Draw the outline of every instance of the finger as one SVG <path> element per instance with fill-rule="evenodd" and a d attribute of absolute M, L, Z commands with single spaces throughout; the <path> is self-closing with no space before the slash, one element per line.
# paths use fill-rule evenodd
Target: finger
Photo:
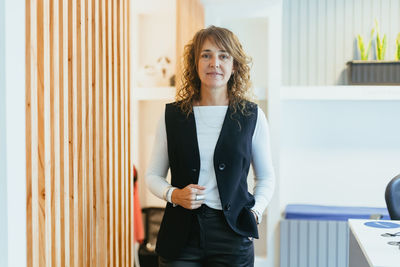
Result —
<path fill-rule="evenodd" d="M 203 194 L 197 194 L 195 198 L 195 200 L 204 200 L 205 199 L 205 195 Z"/>
<path fill-rule="evenodd" d="M 201 190 L 205 190 L 206 188 L 206 187 L 198 185 L 199 184 L 191 184 L 190 187 L 192 188 L 196 188 Z"/>
<path fill-rule="evenodd" d="M 196 188 L 191 188 L 191 191 L 194 195 L 195 193 L 196 195 L 199 190 Z"/>
<path fill-rule="evenodd" d="M 197 193 L 195 194 L 200 195 L 204 195 L 205 194 L 205 190 L 197 190 Z"/>
<path fill-rule="evenodd" d="M 191 201 L 196 200 L 196 194 L 192 193 L 190 196 L 190 200 L 193 200 Z"/>

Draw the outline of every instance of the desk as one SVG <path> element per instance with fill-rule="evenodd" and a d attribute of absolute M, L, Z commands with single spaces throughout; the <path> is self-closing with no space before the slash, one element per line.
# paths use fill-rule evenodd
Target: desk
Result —
<path fill-rule="evenodd" d="M 349 222 L 350 233 L 349 254 L 349 267 L 400 267 L 400 247 L 387 244 L 390 241 L 400 241 L 400 236 L 392 237 L 382 237 L 381 234 L 386 233 L 393 233 L 400 232 L 400 221 L 372 220 L 364 220 L 350 219 Z M 380 226 L 384 228 L 379 228 Z"/>

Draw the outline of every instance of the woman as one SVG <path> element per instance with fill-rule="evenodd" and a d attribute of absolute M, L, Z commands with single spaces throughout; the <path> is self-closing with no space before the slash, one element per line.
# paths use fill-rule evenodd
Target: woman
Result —
<path fill-rule="evenodd" d="M 165 112 L 159 122 L 155 143 L 146 177 L 147 184 L 152 193 L 168 202 L 158 236 L 156 250 L 159 255 L 160 266 L 188 267 L 193 266 L 254 266 L 253 238 L 258 238 L 257 224 L 261 221 L 262 213 L 271 199 L 274 188 L 274 172 L 271 162 L 267 121 L 263 112 L 257 105 L 247 100 L 250 90 L 250 62 L 236 36 L 230 31 L 224 28 L 211 26 L 196 33 L 192 41 L 185 47 L 184 62 L 183 84 L 178 92 L 177 102 L 166 105 Z M 251 162 L 255 175 L 254 196 L 248 192 L 247 178 Z M 168 169 L 171 169 L 171 185 L 166 180 Z"/>

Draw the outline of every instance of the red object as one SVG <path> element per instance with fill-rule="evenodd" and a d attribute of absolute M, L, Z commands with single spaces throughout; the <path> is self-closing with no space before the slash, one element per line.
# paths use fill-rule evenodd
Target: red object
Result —
<path fill-rule="evenodd" d="M 133 169 L 134 183 L 134 193 L 133 191 L 134 197 L 134 238 L 135 242 L 142 243 L 144 239 L 144 227 L 143 225 L 142 212 L 139 197 L 138 187 L 137 176 L 137 171 L 134 165 Z"/>

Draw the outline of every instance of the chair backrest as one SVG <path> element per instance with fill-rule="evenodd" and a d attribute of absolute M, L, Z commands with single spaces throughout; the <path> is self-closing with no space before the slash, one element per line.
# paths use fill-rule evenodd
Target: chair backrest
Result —
<path fill-rule="evenodd" d="M 390 216 L 392 220 L 400 220 L 400 174 L 399 174 L 390 181 L 386 188 L 385 194 L 385 198 L 388 211 Z"/>
<path fill-rule="evenodd" d="M 144 222 L 145 230 L 145 237 L 146 243 L 152 246 L 153 247 L 155 247 L 156 242 L 158 233 L 164 213 L 164 208 L 158 207 L 148 207 L 142 209 Z"/>

